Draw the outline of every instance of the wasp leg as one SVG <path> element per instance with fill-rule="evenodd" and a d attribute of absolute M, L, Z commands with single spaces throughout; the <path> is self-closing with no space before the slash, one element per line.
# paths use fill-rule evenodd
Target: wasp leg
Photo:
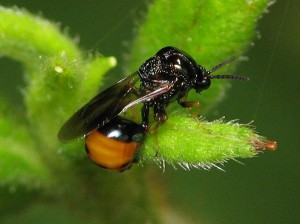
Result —
<path fill-rule="evenodd" d="M 185 108 L 190 109 L 193 107 L 196 107 L 197 108 L 193 114 L 192 112 L 192 114 L 198 123 L 200 128 L 209 133 L 211 133 L 211 131 L 209 129 L 205 128 L 201 124 L 199 117 L 200 110 L 201 108 L 201 104 L 197 101 L 178 101 L 178 102 L 181 106 Z"/>
<path fill-rule="evenodd" d="M 178 101 L 179 104 L 183 107 L 189 109 L 194 108 L 192 107 L 196 108 L 195 112 L 193 113 L 192 113 L 196 120 L 199 122 L 199 115 L 201 107 L 201 104 L 197 101 Z"/>
<path fill-rule="evenodd" d="M 160 145 L 159 147 L 158 134 L 158 128 L 160 124 L 157 122 L 153 129 L 154 133 L 155 145 L 155 157 L 158 157 L 159 151 Z"/>
<path fill-rule="evenodd" d="M 138 97 L 140 97 L 142 95 L 140 90 L 134 86 L 130 85 L 130 92 L 131 92 Z"/>
<path fill-rule="evenodd" d="M 158 138 L 158 127 L 164 123 L 165 123 L 168 118 L 165 109 L 165 107 L 161 107 L 158 109 L 159 108 L 154 108 L 154 118 L 156 122 L 156 124 L 153 129 L 154 131 L 156 146 L 156 152 L 155 157 L 157 157 L 159 153 L 159 147 L 160 149 Z"/>
<path fill-rule="evenodd" d="M 200 106 L 201 106 L 199 102 L 197 101 L 187 101 L 188 95 L 186 92 L 183 92 L 177 99 L 178 105 L 179 103 L 182 107 L 190 109 L 191 108 L 195 107 L 198 109 L 195 112 L 194 117 L 197 119 L 195 120 L 199 120 L 198 117 L 200 110 Z"/>
<path fill-rule="evenodd" d="M 186 108 L 199 107 L 200 107 L 200 103 L 197 101 L 180 101 L 178 102 L 182 107 Z"/>
<path fill-rule="evenodd" d="M 149 125 L 149 105 L 144 103 L 144 105 L 143 105 L 141 114 L 142 120 L 142 126 L 146 129 L 148 129 Z"/>

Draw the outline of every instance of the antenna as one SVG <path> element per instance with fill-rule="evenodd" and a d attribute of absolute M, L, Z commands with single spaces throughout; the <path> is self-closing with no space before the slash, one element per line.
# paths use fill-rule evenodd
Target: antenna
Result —
<path fill-rule="evenodd" d="M 243 81 L 247 81 L 251 79 L 248 77 L 241 76 L 230 74 L 226 75 L 215 75 L 213 76 L 209 75 L 209 78 L 212 79 L 229 79 Z"/>
<path fill-rule="evenodd" d="M 236 57 L 232 57 L 227 59 L 226 60 L 215 66 L 210 70 L 206 73 L 210 74 L 224 66 L 230 63 L 236 59 Z"/>
<path fill-rule="evenodd" d="M 217 75 L 211 76 L 213 75 L 208 75 L 214 72 L 224 66 L 230 63 L 236 59 L 236 57 L 231 57 L 217 65 L 212 68 L 211 70 L 207 71 L 207 74 L 210 79 L 229 79 L 243 81 L 247 81 L 251 79 L 248 77 L 241 76 L 237 75 L 229 74 L 224 75 L 226 74 Z"/>

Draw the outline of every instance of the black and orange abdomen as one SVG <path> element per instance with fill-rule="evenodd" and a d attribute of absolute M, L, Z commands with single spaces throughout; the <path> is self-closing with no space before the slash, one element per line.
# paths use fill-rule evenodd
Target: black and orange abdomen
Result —
<path fill-rule="evenodd" d="M 104 168 L 115 170 L 122 171 L 129 168 L 133 162 L 137 161 L 139 149 L 145 135 L 145 130 L 142 126 L 131 121 L 120 117 L 116 117 L 107 124 L 92 132 L 86 137 L 85 146 L 86 144 L 86 151 L 91 161 Z"/>

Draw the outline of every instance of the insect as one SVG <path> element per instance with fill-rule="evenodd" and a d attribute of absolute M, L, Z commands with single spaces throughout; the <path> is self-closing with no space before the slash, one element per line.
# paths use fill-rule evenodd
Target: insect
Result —
<path fill-rule="evenodd" d="M 231 62 L 233 58 L 227 60 L 217 65 L 210 70 L 207 70 L 196 62 L 190 55 L 174 47 L 165 47 L 160 50 L 152 57 L 145 61 L 135 73 L 121 80 L 112 86 L 97 95 L 75 113 L 61 128 L 58 134 L 59 141 L 64 142 L 85 136 L 86 151 L 90 159 L 100 166 L 110 169 L 115 169 L 121 171 L 129 167 L 137 158 L 139 148 L 145 137 L 149 126 L 149 116 L 150 108 L 152 108 L 154 113 L 154 119 L 159 126 L 164 123 L 167 119 L 166 109 L 169 103 L 176 100 L 182 107 L 191 107 L 197 104 L 196 102 L 183 101 L 192 88 L 198 93 L 209 88 L 211 84 L 211 79 L 225 79 L 248 80 L 248 77 L 233 75 L 211 75 L 214 71 Z M 142 123 L 138 124 L 134 122 L 120 117 L 119 115 L 138 103 L 143 103 L 141 113 Z M 139 87 L 134 86 L 140 80 Z"/>

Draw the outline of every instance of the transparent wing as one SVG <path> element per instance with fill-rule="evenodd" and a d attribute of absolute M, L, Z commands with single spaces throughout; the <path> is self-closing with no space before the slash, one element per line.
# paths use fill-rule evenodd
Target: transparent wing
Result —
<path fill-rule="evenodd" d="M 134 101 L 137 97 L 133 92 L 134 85 L 139 79 L 138 73 L 136 72 L 131 75 L 121 80 L 117 83 L 97 95 L 81 108 L 63 125 L 59 131 L 58 135 L 58 139 L 62 142 L 64 142 L 81 137 L 87 134 L 110 121 L 114 117 L 118 115 L 130 102 Z"/>

